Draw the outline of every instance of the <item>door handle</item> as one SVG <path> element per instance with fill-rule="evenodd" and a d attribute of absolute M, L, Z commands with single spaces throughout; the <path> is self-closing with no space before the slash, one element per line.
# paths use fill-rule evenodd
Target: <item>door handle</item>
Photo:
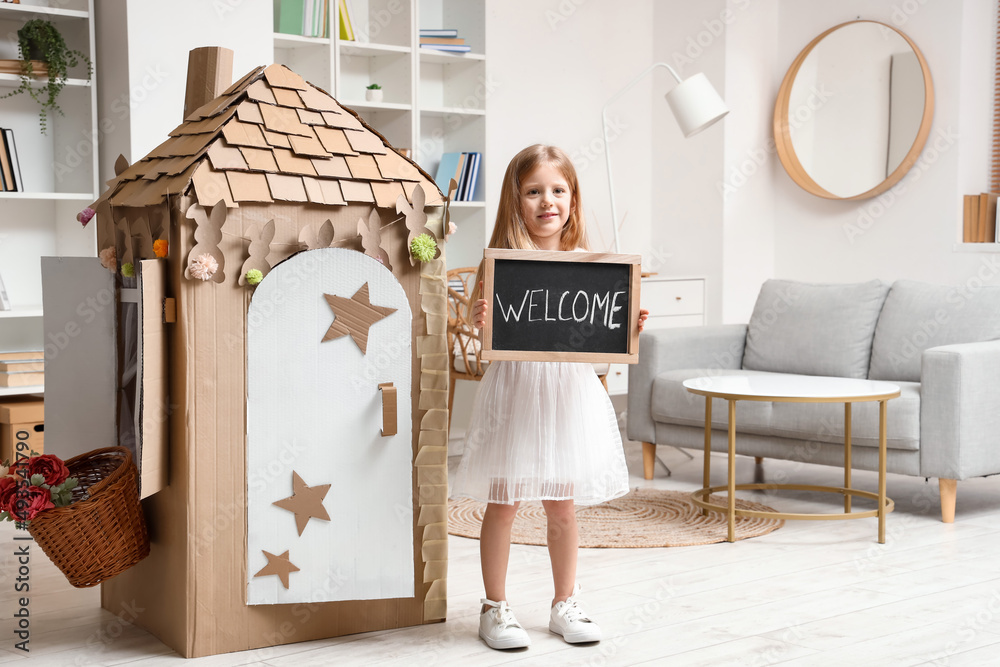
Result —
<path fill-rule="evenodd" d="M 382 425 L 381 434 L 383 437 L 397 435 L 397 390 L 390 381 L 386 383 L 380 383 L 378 387 L 381 393 L 382 403 Z"/>

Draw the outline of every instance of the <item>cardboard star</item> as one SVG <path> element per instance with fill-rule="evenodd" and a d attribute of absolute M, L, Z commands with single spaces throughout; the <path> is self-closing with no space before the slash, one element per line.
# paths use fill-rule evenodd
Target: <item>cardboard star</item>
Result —
<path fill-rule="evenodd" d="M 323 338 L 324 342 L 349 334 L 362 352 L 366 353 L 369 328 L 376 322 L 397 311 L 397 309 L 372 305 L 370 301 L 368 283 L 365 283 L 350 299 L 328 294 L 323 294 L 335 314 L 335 320 Z"/>
<path fill-rule="evenodd" d="M 289 550 L 278 556 L 263 550 L 262 551 L 268 560 L 268 564 L 254 575 L 254 578 L 264 576 L 275 575 L 279 577 L 285 589 L 289 589 L 289 573 L 301 570 L 289 561 Z"/>
<path fill-rule="evenodd" d="M 272 504 L 294 513 L 298 532 L 301 536 L 310 518 L 315 518 L 329 522 L 330 518 L 322 502 L 330 488 L 330 484 L 308 487 L 296 471 L 292 471 L 292 477 L 293 495 L 284 499 L 272 502 Z"/>

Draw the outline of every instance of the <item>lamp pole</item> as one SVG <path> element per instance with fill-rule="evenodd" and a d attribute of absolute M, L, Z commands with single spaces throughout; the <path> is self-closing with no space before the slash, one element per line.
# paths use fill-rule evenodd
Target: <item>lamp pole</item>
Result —
<path fill-rule="evenodd" d="M 602 109 L 602 119 L 607 175 L 608 179 L 614 238 L 614 248 L 616 253 L 620 252 L 620 245 L 618 229 L 618 222 L 615 201 L 615 193 L 610 156 L 610 146 L 609 127 L 607 113 L 610 106 L 624 94 L 630 90 L 648 74 L 658 67 L 666 68 L 674 78 L 678 84 L 683 81 L 676 71 L 668 64 L 664 62 L 658 62 L 649 66 L 610 99 Z"/>

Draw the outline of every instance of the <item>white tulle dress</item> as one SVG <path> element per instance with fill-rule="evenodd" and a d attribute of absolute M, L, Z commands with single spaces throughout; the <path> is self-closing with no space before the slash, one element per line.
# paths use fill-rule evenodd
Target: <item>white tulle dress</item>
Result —
<path fill-rule="evenodd" d="M 595 504 L 625 495 L 629 491 L 628 474 L 616 417 L 610 400 L 591 364 L 558 362 L 496 361 L 491 363 L 479 384 L 462 458 L 458 468 L 452 495 L 470 497 L 486 502 L 507 504 L 527 500 L 572 500 L 581 505 Z"/>

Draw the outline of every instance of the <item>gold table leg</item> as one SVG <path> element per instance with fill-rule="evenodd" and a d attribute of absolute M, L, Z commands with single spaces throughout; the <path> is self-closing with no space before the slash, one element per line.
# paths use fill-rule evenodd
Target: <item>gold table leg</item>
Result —
<path fill-rule="evenodd" d="M 852 435 L 851 431 L 852 421 L 852 404 L 849 402 L 845 402 L 845 442 L 844 447 L 845 451 L 844 468 L 844 489 L 851 489 L 851 453 Z M 845 492 L 844 503 L 844 513 L 851 513 L 851 495 Z"/>
<path fill-rule="evenodd" d="M 886 428 L 887 408 L 887 401 L 882 399 L 879 403 L 879 460 L 878 483 L 878 543 L 885 544 L 886 491 L 886 472 L 887 438 Z"/>
<path fill-rule="evenodd" d="M 735 409 L 736 401 L 731 398 L 728 402 L 728 542 L 735 542 L 735 428 Z"/>
<path fill-rule="evenodd" d="M 706 397 L 705 420 L 704 452 L 703 473 L 703 488 L 708 488 L 710 485 L 710 475 L 711 461 L 710 457 L 711 451 L 711 430 L 712 408 L 712 397 Z M 708 516 L 708 510 L 703 507 L 702 512 L 702 516 Z"/>

